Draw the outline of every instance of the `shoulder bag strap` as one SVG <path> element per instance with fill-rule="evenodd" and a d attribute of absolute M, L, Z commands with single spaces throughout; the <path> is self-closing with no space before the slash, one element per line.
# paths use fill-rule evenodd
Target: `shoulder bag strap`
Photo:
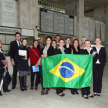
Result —
<path fill-rule="evenodd" d="M 36 52 L 32 49 L 33 52 L 40 58 Z"/>

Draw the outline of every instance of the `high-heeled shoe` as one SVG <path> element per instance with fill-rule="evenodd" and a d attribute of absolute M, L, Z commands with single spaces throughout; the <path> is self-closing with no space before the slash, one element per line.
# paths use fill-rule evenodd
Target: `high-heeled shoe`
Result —
<path fill-rule="evenodd" d="M 82 96 L 83 98 L 88 99 L 89 99 L 87 95 L 85 98 L 83 94 Z"/>
<path fill-rule="evenodd" d="M 35 86 L 35 90 L 39 89 L 38 88 L 38 86 Z"/>
<path fill-rule="evenodd" d="M 33 86 L 32 85 L 30 89 L 33 90 Z"/>
<path fill-rule="evenodd" d="M 89 99 L 88 97 L 84 97 L 82 98 Z"/>
<path fill-rule="evenodd" d="M 94 94 L 94 96 L 97 96 L 97 94 Z"/>
<path fill-rule="evenodd" d="M 41 95 L 44 95 L 45 94 L 44 91 L 41 91 Z"/>
<path fill-rule="evenodd" d="M 97 96 L 100 96 L 100 94 L 97 94 Z"/>
<path fill-rule="evenodd" d="M 66 95 L 63 93 L 62 95 L 58 95 L 62 97 Z"/>
<path fill-rule="evenodd" d="M 88 94 L 88 97 L 94 98 L 94 96 L 92 95 L 89 96 Z"/>

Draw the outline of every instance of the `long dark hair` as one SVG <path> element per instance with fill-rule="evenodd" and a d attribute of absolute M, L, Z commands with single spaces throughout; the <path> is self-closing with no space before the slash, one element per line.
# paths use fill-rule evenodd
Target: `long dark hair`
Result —
<path fill-rule="evenodd" d="M 74 39 L 72 42 L 72 49 L 76 47 L 74 47 L 74 42 L 77 41 L 78 41 L 78 45 L 77 48 L 80 48 L 79 41 L 78 39 Z"/>
<path fill-rule="evenodd" d="M 34 40 L 33 43 L 33 48 L 34 46 L 34 42 L 37 41 L 39 45 L 39 43 L 38 40 Z M 40 47 L 41 46 L 37 45 L 37 48 L 40 52 Z"/>
<path fill-rule="evenodd" d="M 52 37 L 51 36 L 47 36 L 46 39 L 47 42 L 48 37 L 51 41 L 50 45 L 51 43 L 52 45 Z M 46 44 L 47 46 L 47 43 Z"/>

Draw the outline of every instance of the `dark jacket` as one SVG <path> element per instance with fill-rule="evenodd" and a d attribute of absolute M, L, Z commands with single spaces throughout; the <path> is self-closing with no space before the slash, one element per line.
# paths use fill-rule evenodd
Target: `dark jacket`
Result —
<path fill-rule="evenodd" d="M 41 44 L 43 45 L 42 48 L 41 47 L 40 43 L 38 46 L 39 48 L 43 49 L 45 46 L 45 44 Z"/>
<path fill-rule="evenodd" d="M 81 49 L 80 52 L 80 54 L 84 54 L 88 55 L 89 54 L 87 50 L 88 49 Z M 98 57 L 98 54 L 95 54 L 93 58 L 93 62 L 96 62 Z M 90 51 L 90 54 L 93 54 L 94 50 L 95 52 L 96 50 L 92 48 Z"/>
<path fill-rule="evenodd" d="M 16 41 L 17 40 L 13 41 L 10 43 L 10 57 L 12 60 L 13 58 L 15 62 L 18 62 L 18 45 Z"/>
<path fill-rule="evenodd" d="M 98 56 L 99 62 L 103 65 L 105 65 L 106 61 L 106 51 L 104 46 L 102 46 L 99 52 Z M 93 47 L 93 50 L 97 51 L 96 47 Z"/>
<path fill-rule="evenodd" d="M 54 55 L 58 54 L 62 54 L 61 50 L 57 48 L 56 48 L 54 52 Z M 67 50 L 66 49 L 64 50 L 65 54 L 67 54 Z"/>
<path fill-rule="evenodd" d="M 54 49 L 51 45 L 47 51 L 47 56 L 52 56 L 54 53 Z M 44 48 L 42 48 L 40 54 L 40 56 L 44 54 L 43 53 Z"/>
<path fill-rule="evenodd" d="M 72 50 L 73 55 L 74 54 L 80 54 L 80 48 L 78 48 L 78 53 L 74 47 Z"/>
<path fill-rule="evenodd" d="M 71 55 L 72 44 L 71 46 L 70 44 L 68 49 L 65 44 L 64 47 L 69 55 L 70 53 Z"/>
<path fill-rule="evenodd" d="M 20 56 L 18 53 L 18 62 L 16 68 L 16 69 L 22 71 L 29 71 L 29 67 L 28 63 L 29 56 L 29 52 L 28 47 L 27 49 L 24 45 L 23 48 L 19 47 L 19 50 L 26 50 L 27 52 L 27 58 L 28 58 L 27 60 L 23 59 L 26 57 L 24 56 Z"/>
<path fill-rule="evenodd" d="M 2 74 L 3 74 L 5 69 L 4 68 L 3 69 L 4 65 L 2 61 L 3 60 L 5 60 L 5 58 L 4 54 L 0 52 L 0 80 L 1 82 Z"/>

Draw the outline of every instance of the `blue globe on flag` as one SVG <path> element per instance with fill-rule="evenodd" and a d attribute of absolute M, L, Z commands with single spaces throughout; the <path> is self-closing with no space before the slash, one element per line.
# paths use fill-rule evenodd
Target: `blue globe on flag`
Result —
<path fill-rule="evenodd" d="M 62 77 L 67 78 L 71 78 L 74 74 L 75 71 L 73 65 L 67 62 L 63 62 L 60 66 L 59 70 Z"/>

